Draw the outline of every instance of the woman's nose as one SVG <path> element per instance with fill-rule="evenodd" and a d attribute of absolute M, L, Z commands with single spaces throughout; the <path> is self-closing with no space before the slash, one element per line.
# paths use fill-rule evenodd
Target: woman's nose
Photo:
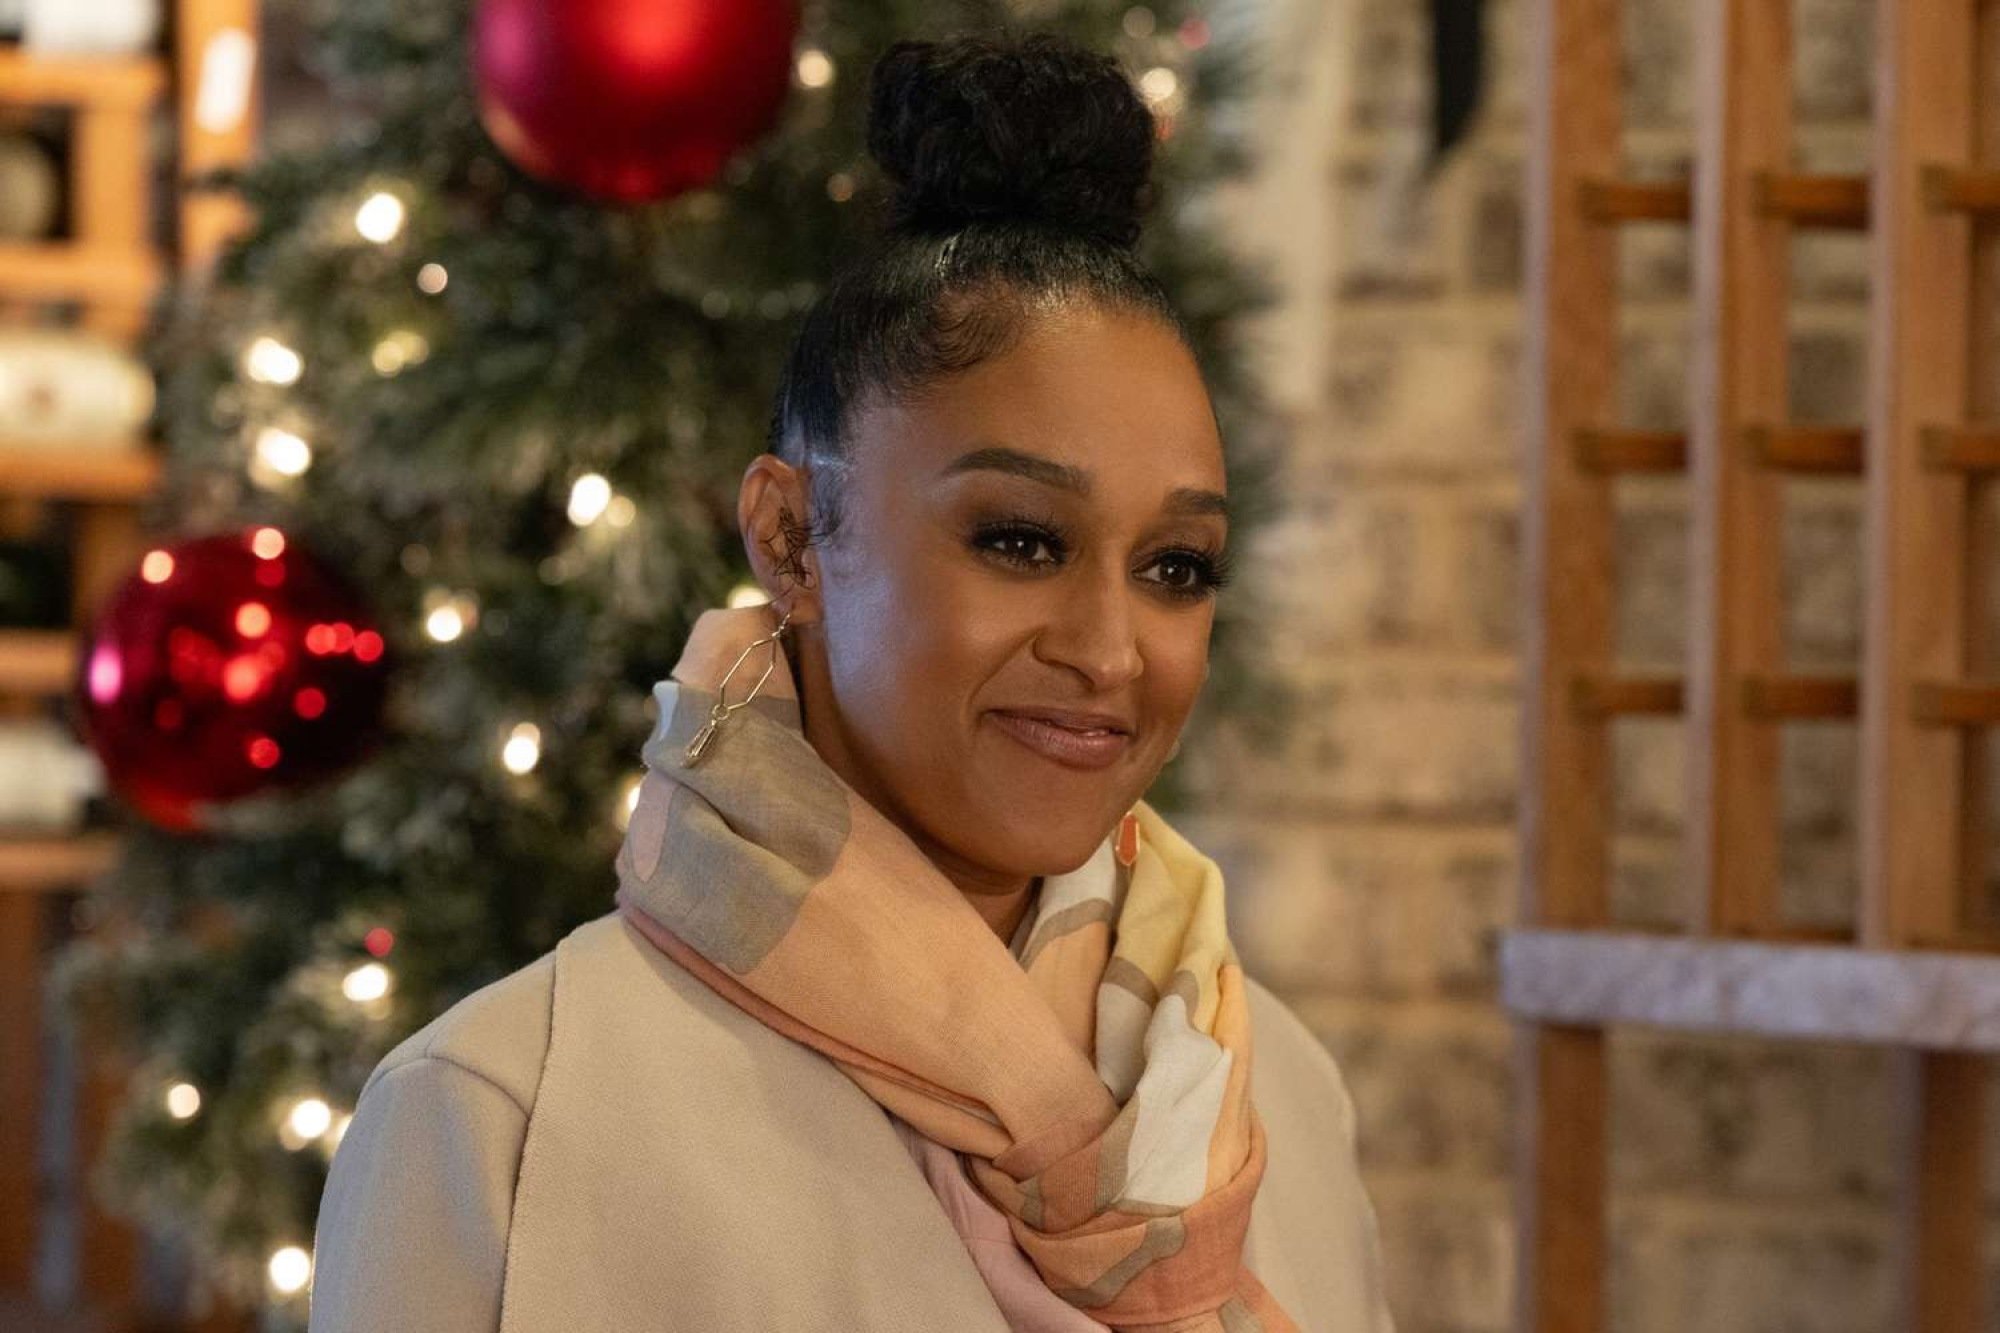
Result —
<path fill-rule="evenodd" d="M 1069 581 L 1055 591 L 1050 619 L 1038 641 L 1038 655 L 1047 662 L 1076 669 L 1088 680 L 1092 693 L 1099 694 L 1114 690 L 1138 675 L 1143 664 L 1137 639 L 1138 619 L 1128 581 L 1120 570 L 1115 579 L 1097 576 Z"/>

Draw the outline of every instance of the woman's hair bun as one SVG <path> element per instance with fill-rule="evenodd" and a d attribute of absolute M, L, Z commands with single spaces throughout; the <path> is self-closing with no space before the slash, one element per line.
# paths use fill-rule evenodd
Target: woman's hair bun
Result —
<path fill-rule="evenodd" d="M 1115 59 L 1043 31 L 1016 40 L 969 34 L 939 41 L 901 40 L 888 47 L 872 68 L 867 149 L 897 189 L 889 207 L 891 228 L 940 234 L 976 220 L 1026 220 L 1090 234 L 1125 249 L 1136 241 L 1149 197 L 1155 121 Z"/>

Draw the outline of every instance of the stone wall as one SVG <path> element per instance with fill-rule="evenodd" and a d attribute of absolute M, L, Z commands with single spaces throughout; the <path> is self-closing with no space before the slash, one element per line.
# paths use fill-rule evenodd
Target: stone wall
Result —
<path fill-rule="evenodd" d="M 1379 1218 L 1401 1333 L 1484 1333 L 1509 1327 L 1515 1258 L 1509 1168 L 1512 1028 L 1495 1003 L 1494 932 L 1515 918 L 1519 742 L 1522 270 L 1526 12 L 1522 0 L 1489 0 L 1490 90 L 1469 142 L 1427 181 L 1427 7 L 1412 0 L 1262 0 L 1251 16 L 1273 34 L 1264 133 L 1275 167 L 1231 198 L 1243 244 L 1272 256 L 1289 298 L 1268 324 L 1269 376 L 1295 426 L 1287 517 L 1267 531 L 1251 564 L 1277 613 L 1270 649 L 1305 705 L 1280 746 L 1250 747 L 1225 735 L 1190 763 L 1207 804 L 1189 832 L 1224 865 L 1234 929 L 1249 970 L 1278 989 L 1336 1053 L 1358 1104 L 1363 1167 Z M 1897 1172 L 1889 1051 L 1625 1030 L 1612 1034 L 1612 1327 L 1622 1333 L 1879 1332 L 1892 1327 L 1892 1204 Z M 1852 670 L 1859 653 L 1859 483 L 1825 478 L 1786 484 L 1786 637 L 1795 670 Z M 1783 771 L 1785 904 L 1800 919 L 1846 920 L 1855 903 L 1854 727 L 1819 723 L 1787 727 Z M 1794 256 L 1793 415 L 1803 423 L 1858 423 L 1865 407 L 1866 242 L 1837 236 L 1800 239 Z M 1631 227 L 1623 244 L 1621 424 L 1665 428 L 1684 425 L 1689 251 L 1684 226 Z M 1616 727 L 1615 909 L 1623 921 L 1664 920 L 1676 904 L 1683 779 L 1677 721 L 1635 720 Z M 1680 668 L 1686 602 L 1684 488 L 1674 477 L 1619 481 L 1619 652 L 1630 667 Z M 1863 171 L 1869 154 L 1869 5 L 1860 0 L 1797 0 L 1799 167 Z M 1691 144 L 1690 7 L 1678 0 L 1626 0 L 1628 158 L 1635 173 L 1683 172 Z"/>

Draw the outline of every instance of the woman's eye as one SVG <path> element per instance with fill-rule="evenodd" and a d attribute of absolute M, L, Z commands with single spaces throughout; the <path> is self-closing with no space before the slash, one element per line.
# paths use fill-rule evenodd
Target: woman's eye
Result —
<path fill-rule="evenodd" d="M 1191 589 L 1201 584 L 1204 567 L 1197 561 L 1184 555 L 1170 554 L 1158 561 L 1158 567 L 1179 572 L 1183 577 L 1171 577 L 1161 580 L 1170 586 L 1183 589 Z"/>
<path fill-rule="evenodd" d="M 1059 541 L 1051 535 L 1032 528 L 1016 526 L 1000 526 L 981 531 L 975 539 L 975 544 L 1017 564 L 1034 565 L 1050 563 L 1036 558 L 1035 553 L 1038 549 L 1047 548 L 1053 553 L 1059 546 Z"/>

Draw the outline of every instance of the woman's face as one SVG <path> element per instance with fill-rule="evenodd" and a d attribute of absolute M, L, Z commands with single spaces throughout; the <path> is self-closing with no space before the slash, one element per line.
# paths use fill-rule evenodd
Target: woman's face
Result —
<path fill-rule="evenodd" d="M 1020 344 L 900 404 L 871 406 L 857 415 L 841 529 L 830 546 L 813 547 L 818 579 L 806 595 L 782 600 L 794 610 L 809 736 L 831 765 L 945 865 L 1000 880 L 1074 870 L 1151 784 L 1175 743 L 1206 675 L 1215 596 L 1207 581 L 1227 534 L 1223 453 L 1207 392 L 1192 357 L 1172 331 L 1151 319 L 1081 307 L 1035 314 Z M 996 712 L 1052 710 L 1107 714 L 1129 732 L 1108 764 L 1090 768 L 1049 757 L 996 718 Z"/>

